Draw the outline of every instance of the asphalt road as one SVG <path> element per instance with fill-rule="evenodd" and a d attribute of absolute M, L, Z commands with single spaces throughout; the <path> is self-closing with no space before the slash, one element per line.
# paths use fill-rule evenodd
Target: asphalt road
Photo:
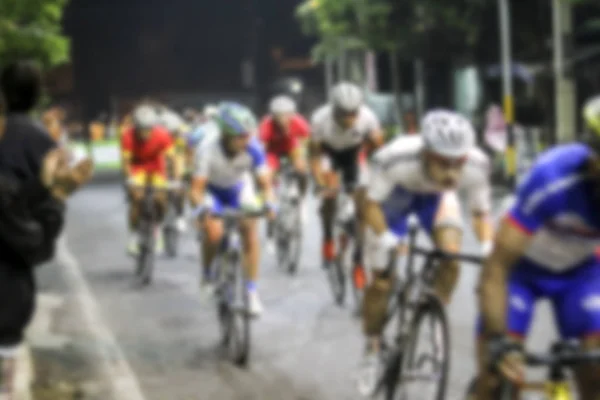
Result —
<path fill-rule="evenodd" d="M 359 323 L 351 314 L 349 308 L 342 309 L 334 305 L 323 272 L 319 266 L 320 234 L 314 203 L 309 202 L 309 218 L 305 227 L 305 239 L 302 265 L 297 276 L 292 278 L 278 269 L 272 256 L 264 253 L 259 286 L 266 312 L 253 326 L 253 346 L 249 369 L 241 370 L 221 359 L 217 349 L 219 334 L 212 304 L 202 302 L 198 293 L 198 249 L 191 233 L 184 236 L 180 257 L 175 260 L 162 259 L 158 261 L 154 284 L 143 291 L 132 286 L 133 260 L 125 255 L 126 234 L 124 195 L 117 184 L 104 184 L 87 188 L 70 200 L 67 233 L 56 263 L 40 268 L 39 279 L 41 292 L 63 299 L 64 306 L 56 319 L 53 329 L 94 360 L 90 363 L 97 371 L 96 386 L 112 387 L 110 396 L 105 393 L 97 398 L 121 400 L 189 400 L 193 399 L 246 400 L 347 400 L 359 398 L 355 388 L 355 371 L 363 346 Z M 473 373 L 474 357 L 475 286 L 479 271 L 476 267 L 464 266 L 458 288 L 450 308 L 452 344 L 452 372 L 448 400 L 460 399 L 466 385 Z M 543 348 L 556 334 L 545 306 L 539 308 L 530 341 L 535 348 Z M 470 232 L 466 235 L 464 251 L 477 252 L 478 247 Z"/>

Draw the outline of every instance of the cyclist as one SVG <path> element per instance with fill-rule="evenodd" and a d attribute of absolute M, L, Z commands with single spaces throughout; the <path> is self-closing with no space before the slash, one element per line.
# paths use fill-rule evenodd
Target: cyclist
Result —
<path fill-rule="evenodd" d="M 245 107 L 236 103 L 222 103 L 216 119 L 221 135 L 211 140 L 203 140 L 198 149 L 196 166 L 191 187 L 190 200 L 197 208 L 196 213 L 206 209 L 213 213 L 217 213 L 225 207 L 232 208 L 241 208 L 247 200 L 253 200 L 253 188 L 244 177 L 250 172 L 254 174 L 266 199 L 266 206 L 272 207 L 274 199 L 265 162 L 265 155 L 261 145 L 250 137 L 257 128 L 256 120 L 252 112 Z M 251 314 L 257 316 L 262 313 L 263 307 L 259 298 L 256 285 L 259 269 L 260 248 L 256 220 L 247 220 L 243 222 L 241 232 L 244 250 L 244 265 L 247 269 L 249 279 L 247 283 Z M 207 214 L 202 217 L 203 228 L 202 243 L 202 257 L 201 292 L 212 292 L 212 285 L 209 273 L 209 268 L 216 253 L 223 233 L 223 227 L 220 221 Z M 271 212 L 270 219 L 274 218 Z"/>
<path fill-rule="evenodd" d="M 476 146 L 474 129 L 468 120 L 455 112 L 443 110 L 434 110 L 427 113 L 423 119 L 421 135 L 401 137 L 395 139 L 376 152 L 372 160 L 364 212 L 367 226 L 365 234 L 365 264 L 372 273 L 372 279 L 366 289 L 363 302 L 363 329 L 367 339 L 366 352 L 361 368 L 360 392 L 370 393 L 379 375 L 381 339 L 388 302 L 395 278 L 393 271 L 388 270 L 390 255 L 402 250 L 401 242 L 407 232 L 407 219 L 410 214 L 416 214 L 421 225 L 430 236 L 436 247 L 449 252 L 456 252 L 461 248 L 462 230 L 460 205 L 456 193 L 458 189 L 468 193 L 469 205 L 473 215 L 473 228 L 486 253 L 490 251 L 492 235 L 492 226 L 489 214 L 491 207 L 491 187 L 489 179 L 490 166 L 487 156 Z M 443 302 L 448 304 L 458 278 L 459 266 L 457 262 L 444 262 L 434 287 Z"/>
<path fill-rule="evenodd" d="M 359 160 L 361 153 L 365 148 L 370 151 L 382 144 L 383 136 L 379 121 L 373 111 L 364 104 L 362 91 L 357 85 L 342 81 L 333 88 L 330 102 L 316 110 L 311 119 L 310 160 L 311 168 L 317 187 L 321 188 L 326 187 L 332 189 L 336 187 L 338 178 L 335 172 L 340 169 L 344 186 L 351 188 L 354 192 L 358 220 L 362 221 L 361 204 L 364 198 L 364 189 L 355 189 L 364 183 L 366 162 Z M 333 225 L 336 212 L 336 197 L 325 193 L 320 212 L 323 232 L 322 256 L 326 267 L 336 254 L 333 238 Z M 354 261 L 357 268 L 352 269 L 358 274 L 354 278 L 356 285 L 361 288 L 365 281 L 360 252 L 362 240 L 362 224 L 359 223 L 358 242 L 355 248 Z"/>
<path fill-rule="evenodd" d="M 127 191 L 131 200 L 129 207 L 129 217 L 130 237 L 127 250 L 131 254 L 138 254 L 138 242 L 137 227 L 140 207 L 144 194 L 144 188 L 148 179 L 154 187 L 160 189 L 165 188 L 167 181 L 167 163 L 175 164 L 175 157 L 173 140 L 167 131 L 159 125 L 159 115 L 154 107 L 147 105 L 141 105 L 135 109 L 132 116 L 134 126 L 124 132 L 121 141 L 124 174 L 127 180 L 133 186 Z M 167 205 L 167 198 L 165 190 L 156 190 L 155 195 L 159 221 L 164 216 Z M 162 229 L 157 229 L 157 252 L 161 252 L 164 247 L 162 235 Z"/>
<path fill-rule="evenodd" d="M 209 104 L 204 107 L 202 114 L 203 117 L 205 122 L 213 120 L 217 117 L 219 110 L 218 106 L 212 105 L 213 104 Z"/>
<path fill-rule="evenodd" d="M 479 333 L 483 334 L 479 343 L 479 372 L 478 399 L 487 399 L 494 388 L 489 375 L 489 349 L 494 348 L 500 353 L 509 336 L 520 341 L 526 337 L 532 319 L 535 301 L 544 297 L 551 301 L 560 334 L 564 339 L 580 339 L 584 348 L 600 348 L 600 339 L 597 334 L 600 330 L 600 262 L 594 253 L 600 241 L 600 216 L 597 211 L 600 183 L 600 96 L 584 105 L 584 118 L 589 130 L 588 137 L 581 142 L 556 146 L 540 155 L 518 189 L 515 202 L 506 214 L 498 230 L 494 243 L 494 249 L 484 267 L 480 284 L 480 305 L 482 320 Z M 581 400 L 600 400 L 600 367 L 594 365 L 574 369 Z M 493 360 L 504 376 L 513 381 L 520 381 L 524 368 L 522 358 L 517 354 L 504 352 Z"/>
<path fill-rule="evenodd" d="M 280 166 L 280 159 L 288 157 L 296 173 L 301 194 L 303 198 L 307 185 L 307 171 L 304 152 L 305 142 L 310 136 L 310 125 L 296 110 L 296 102 L 288 96 L 277 96 L 271 100 L 269 107 L 270 114 L 264 117 L 259 126 L 259 138 L 265 147 L 267 164 L 271 172 L 272 183 Z M 273 228 L 272 223 L 268 228 L 267 236 L 271 240 Z M 304 220 L 304 209 L 301 204 L 300 209 Z"/>
<path fill-rule="evenodd" d="M 185 135 L 189 131 L 183 119 L 177 114 L 171 110 L 165 109 L 160 113 L 161 124 L 171 135 L 175 144 L 174 149 L 174 156 L 175 164 L 170 166 L 171 178 L 182 177 L 186 166 L 186 153 L 187 145 Z M 177 208 L 177 218 L 176 225 L 178 230 L 182 232 L 186 230 L 186 224 L 184 216 L 184 205 L 185 197 L 183 187 L 177 194 L 177 198 L 175 204 Z"/>

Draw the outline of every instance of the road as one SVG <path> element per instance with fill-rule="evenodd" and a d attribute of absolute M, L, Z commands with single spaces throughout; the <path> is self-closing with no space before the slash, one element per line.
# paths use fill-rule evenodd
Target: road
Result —
<path fill-rule="evenodd" d="M 40 268 L 39 281 L 42 294 L 60 299 L 61 307 L 55 314 L 54 334 L 92 358 L 91 367 L 98 376 L 91 384 L 98 392 L 107 391 L 97 398 L 121 400 L 189 400 L 193 399 L 246 400 L 347 400 L 359 398 L 355 390 L 355 369 L 363 348 L 358 321 L 347 310 L 334 306 L 324 275 L 318 264 L 320 251 L 320 231 L 313 203 L 307 204 L 311 211 L 305 229 L 304 255 L 299 274 L 292 279 L 276 268 L 273 257 L 265 253 L 259 287 L 266 310 L 264 316 L 253 325 L 253 350 L 249 370 L 237 369 L 221 359 L 217 351 L 218 331 L 213 307 L 201 301 L 197 290 L 198 250 L 191 234 L 185 236 L 180 257 L 175 260 L 162 259 L 158 261 L 154 285 L 143 290 L 132 287 L 133 260 L 124 253 L 126 237 L 124 196 L 118 185 L 105 184 L 88 187 L 70 201 L 66 237 L 56 263 Z M 474 291 L 479 269 L 464 265 L 459 286 L 450 307 L 452 342 L 452 372 L 448 400 L 459 399 L 473 371 L 473 327 L 476 313 Z M 530 341 L 537 348 L 543 348 L 555 335 L 549 312 L 545 307 L 539 307 Z M 467 232 L 464 251 L 476 252 L 478 248 L 471 234 Z"/>

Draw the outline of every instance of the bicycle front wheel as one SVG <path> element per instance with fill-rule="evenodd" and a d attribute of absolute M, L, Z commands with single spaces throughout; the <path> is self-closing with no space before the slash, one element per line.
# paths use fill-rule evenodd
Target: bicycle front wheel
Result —
<path fill-rule="evenodd" d="M 246 276 L 238 253 L 229 254 L 227 267 L 228 271 L 225 295 L 227 295 L 228 308 L 230 312 L 229 327 L 228 353 L 231 360 L 238 366 L 246 366 L 248 362 L 250 352 L 251 330 L 251 316 L 249 310 L 250 305 L 249 300 L 248 291 L 246 287 Z"/>
<path fill-rule="evenodd" d="M 143 286 L 150 284 L 152 279 L 154 266 L 154 238 L 152 224 L 146 222 L 142 224 L 140 231 L 140 240 L 137 258 L 136 274 L 140 284 Z"/>
<path fill-rule="evenodd" d="M 391 382 L 386 389 L 386 400 L 444 400 L 446 396 L 447 385 L 450 366 L 450 336 L 446 313 L 441 301 L 435 295 L 429 295 L 423 303 L 419 305 L 411 321 L 408 337 L 403 346 L 403 351 L 398 379 Z M 420 349 L 423 344 L 431 348 L 427 350 Z M 401 386 L 397 392 L 396 382 Z"/>

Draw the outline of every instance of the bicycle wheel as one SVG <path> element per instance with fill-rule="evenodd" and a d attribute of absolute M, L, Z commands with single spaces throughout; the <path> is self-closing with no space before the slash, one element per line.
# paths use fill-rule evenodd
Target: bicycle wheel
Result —
<path fill-rule="evenodd" d="M 300 215 L 300 210 L 296 205 L 291 209 L 290 222 L 290 230 L 289 235 L 287 238 L 287 270 L 292 276 L 296 273 L 299 265 L 301 253 L 302 241 L 302 225 Z"/>
<path fill-rule="evenodd" d="M 238 252 L 228 255 L 228 275 L 227 279 L 229 308 L 231 312 L 230 320 L 231 324 L 229 328 L 228 354 L 233 363 L 239 366 L 246 366 L 249 358 L 251 332 L 250 328 L 251 320 L 249 309 L 249 301 L 244 270 L 240 262 L 240 256 Z"/>
<path fill-rule="evenodd" d="M 165 219 L 165 225 L 163 229 L 163 233 L 165 242 L 165 246 L 166 254 L 171 258 L 175 258 L 178 252 L 179 232 L 175 224 L 176 220 L 176 216 L 174 208 L 171 206 Z"/>
<path fill-rule="evenodd" d="M 445 400 L 450 364 L 450 340 L 448 324 L 445 310 L 440 300 L 435 295 L 429 295 L 425 301 L 418 306 L 411 322 L 406 340 L 402 345 L 403 353 L 400 362 L 399 374 L 388 380 L 386 387 L 386 400 Z M 419 339 L 429 336 L 433 348 L 431 354 L 417 351 Z M 437 385 L 434 390 L 428 390 L 419 385 L 415 390 L 408 390 L 411 385 L 417 382 L 422 382 Z M 425 336 L 421 331 L 429 322 L 431 332 Z M 401 390 L 397 391 L 399 385 Z"/>
<path fill-rule="evenodd" d="M 147 221 L 142 221 L 140 228 L 140 235 L 139 252 L 137 258 L 137 262 L 136 275 L 140 284 L 143 286 L 150 284 L 153 276 L 154 260 L 154 244 L 153 225 Z"/>
<path fill-rule="evenodd" d="M 346 292 L 346 282 L 345 273 L 342 266 L 338 260 L 335 260 L 326 264 L 326 272 L 328 280 L 335 301 L 340 307 L 344 304 Z"/>

